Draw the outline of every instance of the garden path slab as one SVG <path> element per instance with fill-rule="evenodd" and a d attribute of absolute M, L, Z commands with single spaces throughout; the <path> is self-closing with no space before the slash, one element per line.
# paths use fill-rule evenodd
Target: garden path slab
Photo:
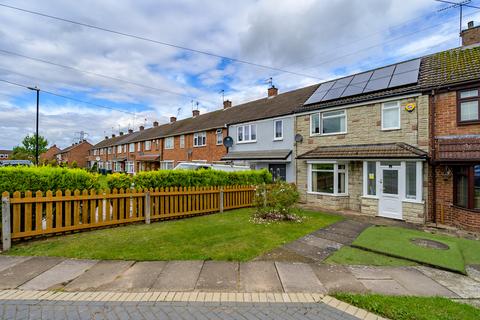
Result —
<path fill-rule="evenodd" d="M 0 256 L 0 272 L 4 270 L 14 266 L 29 259 L 30 259 L 30 257 L 26 257 L 8 256 Z"/>
<path fill-rule="evenodd" d="M 394 280 L 382 279 L 381 280 L 375 279 L 364 279 L 360 280 L 365 287 L 371 291 L 377 293 L 388 295 L 408 295 L 410 294 L 407 289 L 402 286 L 401 284 Z"/>
<path fill-rule="evenodd" d="M 413 268 L 415 268 L 424 274 L 428 277 L 432 279 L 451 290 L 462 298 L 472 299 L 476 299 L 480 298 L 480 282 L 476 281 L 469 277 L 454 273 L 424 266 L 418 266 Z"/>
<path fill-rule="evenodd" d="M 467 266 L 466 267 L 466 271 L 469 277 L 479 282 L 480 282 L 480 265 L 469 265 Z"/>
<path fill-rule="evenodd" d="M 355 278 L 347 267 L 339 265 L 332 265 L 319 264 L 315 265 L 312 265 L 312 269 L 320 281 L 325 287 L 329 293 L 340 292 L 345 292 L 364 293 L 368 291 L 366 287 L 357 279 Z"/>
<path fill-rule="evenodd" d="M 237 291 L 238 287 L 239 275 L 239 266 L 238 262 L 205 261 L 201 272 L 196 285 L 196 289 L 203 291 Z"/>
<path fill-rule="evenodd" d="M 154 284 L 167 263 L 164 261 L 152 261 L 148 262 L 137 262 L 127 270 L 121 274 L 113 281 L 102 286 L 100 290 L 111 291 L 130 291 L 143 292 L 148 291 Z"/>
<path fill-rule="evenodd" d="M 283 292 L 283 288 L 279 278 L 277 272 L 274 262 L 266 261 L 256 261 L 254 262 L 240 263 L 240 291 L 249 292 Z"/>
<path fill-rule="evenodd" d="M 303 256 L 295 252 L 284 247 L 280 247 L 266 253 L 256 258 L 252 261 L 273 261 L 294 262 L 311 263 L 315 262 L 313 259 Z"/>
<path fill-rule="evenodd" d="M 12 289 L 17 287 L 32 279 L 58 264 L 63 260 L 59 258 L 43 257 L 33 257 L 22 262 L 14 265 L 0 272 L 0 289 Z"/>
<path fill-rule="evenodd" d="M 307 292 L 326 293 L 326 289 L 319 280 L 310 266 L 310 265 L 302 263 L 297 263 L 277 262 L 275 263 L 281 281 L 285 292 Z"/>
<path fill-rule="evenodd" d="M 389 268 L 383 267 L 361 266 L 348 266 L 348 268 L 356 278 L 360 280 L 364 279 L 371 280 L 391 280 L 393 279 L 390 273 L 389 272 Z"/>
<path fill-rule="evenodd" d="M 152 290 L 159 291 L 187 291 L 194 290 L 203 265 L 203 261 L 170 261 L 169 260 L 152 286 Z"/>
<path fill-rule="evenodd" d="M 83 260 L 69 259 L 63 261 L 37 276 L 19 287 L 19 289 L 26 290 L 42 290 L 55 289 L 61 287 L 70 281 L 76 278 L 82 274 L 97 263 L 97 261 L 91 260 Z"/>
<path fill-rule="evenodd" d="M 324 248 L 318 246 L 314 246 L 307 243 L 301 240 L 299 240 L 286 244 L 284 247 L 296 253 L 301 256 L 309 258 L 315 261 L 322 261 L 328 257 L 331 254 L 337 250 L 337 249 L 328 246 Z"/>
<path fill-rule="evenodd" d="M 100 261 L 84 273 L 68 284 L 65 288 L 66 291 L 84 291 L 91 290 L 95 291 L 107 284 L 113 281 L 121 274 L 127 270 L 135 262 L 131 261 Z"/>

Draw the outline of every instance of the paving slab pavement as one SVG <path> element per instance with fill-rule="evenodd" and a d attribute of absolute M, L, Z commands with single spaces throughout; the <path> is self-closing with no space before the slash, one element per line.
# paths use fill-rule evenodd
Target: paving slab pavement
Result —
<path fill-rule="evenodd" d="M 20 286 L 19 289 L 24 290 L 39 290 L 56 289 L 61 287 L 65 284 L 78 277 L 97 263 L 97 261 L 91 260 L 83 260 L 69 259 L 63 261 Z"/>
<path fill-rule="evenodd" d="M 372 292 L 388 295 L 408 295 L 410 294 L 401 284 L 396 281 L 392 279 L 361 279 L 362 284 L 368 289 Z"/>
<path fill-rule="evenodd" d="M 166 261 L 151 261 L 149 262 L 138 262 L 134 264 L 128 269 L 117 277 L 116 279 L 109 283 L 105 284 L 98 288 L 103 291 L 133 291 L 140 292 L 149 291 L 157 280 L 157 279 L 167 263 Z"/>
<path fill-rule="evenodd" d="M 480 282 L 466 276 L 446 271 L 435 269 L 429 267 L 423 266 L 418 266 L 413 268 L 415 268 L 424 274 L 428 277 L 434 280 L 447 288 L 455 293 L 462 298 L 471 299 L 480 299 Z"/>
<path fill-rule="evenodd" d="M 103 285 L 107 284 L 113 281 L 121 274 L 127 270 L 135 262 L 131 261 L 112 261 L 108 260 L 106 261 L 100 261 L 84 273 L 68 284 L 65 288 L 66 291 L 95 291 Z"/>
<path fill-rule="evenodd" d="M 29 259 L 30 259 L 30 257 L 10 256 L 0 256 L 0 272 L 13 266 Z"/>
<path fill-rule="evenodd" d="M 256 261 L 254 262 L 240 263 L 240 291 L 247 292 L 283 292 L 283 288 L 279 278 L 277 272 L 274 262 L 266 261 Z"/>
<path fill-rule="evenodd" d="M 298 263 L 276 262 L 275 264 L 281 281 L 285 292 L 311 292 L 326 293 L 326 290 L 315 274 L 309 264 Z"/>
<path fill-rule="evenodd" d="M 207 261 L 205 261 L 197 282 L 196 289 L 204 291 L 234 291 L 238 290 L 239 274 L 239 266 L 238 262 Z"/>
<path fill-rule="evenodd" d="M 321 248 L 317 246 L 312 245 L 300 240 L 299 240 L 286 244 L 284 247 L 300 255 L 311 259 L 315 261 L 322 261 L 338 249 L 331 248 Z"/>
<path fill-rule="evenodd" d="M 356 278 L 355 278 L 347 267 L 340 265 L 332 265 L 319 264 L 315 265 L 311 265 L 313 270 L 320 281 L 325 287 L 329 293 L 340 292 L 345 292 L 364 293 L 368 292 L 367 288 Z"/>
<path fill-rule="evenodd" d="M 204 262 L 202 261 L 169 261 L 161 271 L 157 279 L 152 286 L 152 290 L 171 291 L 189 291 L 194 290 L 201 270 Z"/>
<path fill-rule="evenodd" d="M 357 279 L 362 280 L 362 279 L 373 280 L 391 280 L 392 278 L 391 274 L 389 272 L 388 268 L 383 267 L 363 266 L 347 266 L 347 267 Z"/>
<path fill-rule="evenodd" d="M 466 267 L 466 271 L 469 277 L 475 280 L 476 281 L 480 282 L 480 265 L 470 265 Z"/>
<path fill-rule="evenodd" d="M 58 258 L 44 257 L 33 257 L 24 261 L 14 265 L 0 272 L 0 289 L 8 289 L 15 288 L 23 284 L 41 274 L 56 265 L 63 260 Z"/>

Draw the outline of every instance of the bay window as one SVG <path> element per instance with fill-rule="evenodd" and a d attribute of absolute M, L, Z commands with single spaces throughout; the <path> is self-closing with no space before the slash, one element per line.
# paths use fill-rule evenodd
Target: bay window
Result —
<path fill-rule="evenodd" d="M 479 89 L 468 89 L 470 90 L 460 91 L 457 96 L 458 100 L 457 112 L 458 114 L 457 118 L 459 123 L 466 122 L 464 123 L 475 122 L 480 122 L 480 98 Z"/>
<path fill-rule="evenodd" d="M 309 192 L 316 193 L 338 195 L 343 195 L 347 194 L 348 176 L 347 178 L 348 173 L 347 164 L 339 163 L 309 163 Z"/>
<path fill-rule="evenodd" d="M 382 104 L 381 118 L 382 130 L 391 130 L 400 129 L 400 103 L 397 101 L 393 102 L 387 102 Z"/>
<path fill-rule="evenodd" d="M 239 143 L 256 142 L 256 125 L 254 124 L 249 124 L 251 125 L 247 125 L 239 126 L 237 129 L 237 140 Z"/>
<path fill-rule="evenodd" d="M 346 133 L 346 110 L 337 110 L 335 111 L 331 111 L 312 114 L 310 118 L 311 135 L 320 135 L 337 134 L 341 134 Z"/>
<path fill-rule="evenodd" d="M 199 147 L 206 146 L 206 132 L 204 131 L 205 132 L 200 132 L 194 133 L 194 136 L 193 141 L 194 147 Z"/>
<path fill-rule="evenodd" d="M 458 166 L 454 167 L 453 171 L 454 189 L 454 203 L 455 205 L 469 209 L 480 210 L 480 165 L 474 165 L 470 166 Z"/>
<path fill-rule="evenodd" d="M 169 170 L 174 168 L 174 162 L 172 161 L 168 161 L 169 160 L 165 161 L 161 161 L 160 164 L 160 169 L 165 170 Z"/>

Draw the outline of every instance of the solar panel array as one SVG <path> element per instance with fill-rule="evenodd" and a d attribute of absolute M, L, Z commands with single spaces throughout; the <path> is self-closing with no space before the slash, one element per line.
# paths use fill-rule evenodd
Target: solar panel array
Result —
<path fill-rule="evenodd" d="M 326 82 L 321 84 L 314 93 L 304 104 L 310 104 L 371 92 L 397 87 L 410 84 L 417 83 L 421 58 L 412 60 L 385 67 L 334 80 Z"/>

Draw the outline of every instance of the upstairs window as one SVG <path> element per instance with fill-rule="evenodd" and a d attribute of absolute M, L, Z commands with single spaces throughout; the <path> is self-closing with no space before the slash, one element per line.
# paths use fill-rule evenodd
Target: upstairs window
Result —
<path fill-rule="evenodd" d="M 129 152 L 135 152 L 135 144 L 134 143 L 130 143 L 129 146 Z"/>
<path fill-rule="evenodd" d="M 206 144 L 206 132 L 197 132 L 199 133 L 194 133 L 194 136 L 193 141 L 194 147 L 198 147 L 205 146 Z"/>
<path fill-rule="evenodd" d="M 140 152 L 141 150 L 141 142 L 138 142 L 137 145 L 137 151 Z"/>
<path fill-rule="evenodd" d="M 337 134 L 341 134 L 346 133 L 346 110 L 339 110 L 337 111 L 332 111 L 312 114 L 310 119 L 311 129 L 311 135 L 320 135 Z"/>
<path fill-rule="evenodd" d="M 218 145 L 222 145 L 223 143 L 223 133 L 222 129 L 217 129 L 216 132 L 216 144 Z"/>
<path fill-rule="evenodd" d="M 382 104 L 382 117 L 381 115 L 382 130 L 394 130 L 399 129 L 401 128 L 400 123 L 400 103 L 397 101 L 393 102 L 387 102 Z"/>
<path fill-rule="evenodd" d="M 122 146 L 120 145 L 118 146 L 117 147 L 117 153 L 122 153 Z"/>
<path fill-rule="evenodd" d="M 251 125 L 247 125 L 239 126 L 237 129 L 237 140 L 239 143 L 256 142 L 256 125 L 254 124 L 249 124 Z"/>
<path fill-rule="evenodd" d="M 183 148 L 181 149 L 185 148 L 185 136 L 183 135 L 181 135 L 179 139 L 180 148 Z"/>
<path fill-rule="evenodd" d="M 274 123 L 274 140 L 283 140 L 283 120 L 275 120 Z"/>
<path fill-rule="evenodd" d="M 174 147 L 174 137 L 169 137 L 165 138 L 165 144 L 164 148 L 167 149 L 173 149 Z"/>
<path fill-rule="evenodd" d="M 471 90 L 461 91 L 458 94 L 458 105 L 457 110 L 458 114 L 457 118 L 459 123 L 480 122 L 480 100 L 479 89 L 469 89 Z"/>
<path fill-rule="evenodd" d="M 151 141 L 146 141 L 143 143 L 145 143 L 144 147 L 146 151 L 150 151 L 151 149 Z"/>

